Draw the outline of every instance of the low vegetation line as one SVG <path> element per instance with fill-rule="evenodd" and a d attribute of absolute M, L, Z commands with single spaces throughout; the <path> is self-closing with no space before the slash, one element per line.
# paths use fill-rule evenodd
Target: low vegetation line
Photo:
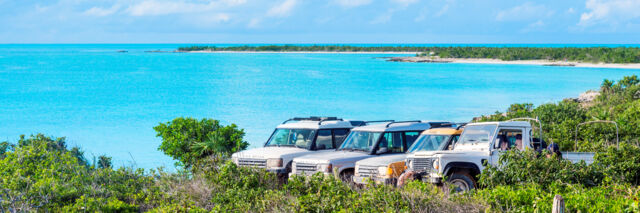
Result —
<path fill-rule="evenodd" d="M 470 47 L 408 46 L 360 46 L 338 45 L 280 45 L 248 46 L 230 46 L 226 47 L 208 46 L 197 46 L 181 47 L 176 50 L 180 52 L 290 52 L 396 52 L 419 53 L 417 56 L 432 56 L 440 58 L 461 58 L 466 59 L 471 58 L 494 59 L 498 59 L 506 61 L 523 60 L 541 60 L 564 61 L 586 62 L 595 63 L 640 63 L 640 48 L 634 47 Z"/>

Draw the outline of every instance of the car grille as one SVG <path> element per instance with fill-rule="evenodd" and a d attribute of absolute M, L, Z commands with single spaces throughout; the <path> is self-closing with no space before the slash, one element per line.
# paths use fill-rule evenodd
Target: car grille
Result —
<path fill-rule="evenodd" d="M 429 173 L 431 171 L 433 159 L 431 158 L 415 158 L 411 159 L 411 167 L 414 171 L 419 172 L 425 172 Z"/>
<path fill-rule="evenodd" d="M 266 168 L 266 159 L 253 159 L 245 158 L 242 158 L 238 159 L 238 165 L 241 166 L 245 166 L 261 168 Z"/>
<path fill-rule="evenodd" d="M 363 177 L 374 177 L 377 175 L 378 171 L 378 167 L 374 166 L 365 166 L 359 165 L 358 170 L 358 176 Z"/>
<path fill-rule="evenodd" d="M 295 163 L 295 168 L 296 174 L 300 174 L 311 175 L 317 172 L 317 166 L 316 164 L 308 163 Z"/>

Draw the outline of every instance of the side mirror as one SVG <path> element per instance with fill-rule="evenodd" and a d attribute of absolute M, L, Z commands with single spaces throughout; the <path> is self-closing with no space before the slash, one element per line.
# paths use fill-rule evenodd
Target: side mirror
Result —
<path fill-rule="evenodd" d="M 387 153 L 389 151 L 387 147 L 383 147 L 379 148 L 376 152 L 376 154 L 380 154 Z"/>

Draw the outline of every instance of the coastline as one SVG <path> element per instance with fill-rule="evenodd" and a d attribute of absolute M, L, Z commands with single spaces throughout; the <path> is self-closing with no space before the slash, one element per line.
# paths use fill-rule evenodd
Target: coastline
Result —
<path fill-rule="evenodd" d="M 377 51 L 370 52 L 360 51 L 209 51 L 205 50 L 191 51 L 177 51 L 177 50 L 173 52 L 182 53 L 248 53 L 255 54 L 253 53 L 276 54 L 391 54 L 398 55 L 398 54 L 415 55 L 420 52 L 399 52 Z"/>
<path fill-rule="evenodd" d="M 584 62 L 564 61 L 540 60 L 524 60 L 504 61 L 500 59 L 480 58 L 459 58 L 415 57 L 395 57 L 388 60 L 389 61 L 399 62 L 422 63 L 454 63 L 477 64 L 500 64 L 523 65 L 555 66 L 578 67 L 601 68 L 609 68 L 632 69 L 640 69 L 640 63 L 624 64 L 602 63 L 592 63 Z"/>
<path fill-rule="evenodd" d="M 406 57 L 390 57 L 387 61 L 399 62 L 422 63 L 450 63 L 473 64 L 493 64 L 516 65 L 528 65 L 551 66 L 577 67 L 598 68 L 638 69 L 640 69 L 640 63 L 623 64 L 603 63 L 591 63 L 585 62 L 563 61 L 541 60 L 522 60 L 504 61 L 500 59 L 482 58 L 443 58 L 424 56 L 410 56 Z M 398 52 L 376 51 L 372 52 L 356 51 L 210 51 L 206 50 L 190 51 L 177 51 L 176 49 L 175 53 L 236 53 L 259 54 L 370 54 L 409 55 L 415 55 L 420 52 Z"/>

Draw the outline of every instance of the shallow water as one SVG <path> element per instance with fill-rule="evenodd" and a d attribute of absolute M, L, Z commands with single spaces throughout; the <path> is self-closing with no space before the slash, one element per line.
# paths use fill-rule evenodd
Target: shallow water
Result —
<path fill-rule="evenodd" d="M 113 156 L 115 165 L 131 165 L 144 168 L 152 168 L 160 166 L 173 167 L 173 161 L 157 150 L 160 141 L 151 127 L 179 116 L 216 118 L 226 123 L 235 123 L 246 130 L 246 139 L 255 147 L 263 143 L 276 125 L 288 118 L 296 116 L 322 115 L 365 120 L 392 119 L 401 120 L 430 119 L 463 122 L 477 116 L 505 110 L 512 102 L 530 102 L 537 105 L 576 96 L 588 89 L 597 89 L 604 78 L 618 79 L 625 75 L 640 74 L 640 70 L 595 68 L 551 67 L 528 65 L 430 64 L 388 62 L 378 58 L 391 55 L 359 54 L 186 53 L 145 53 L 144 50 L 172 50 L 181 45 L 0 45 L 0 140 L 16 141 L 20 134 L 43 133 L 54 136 L 66 136 L 69 144 L 82 146 L 89 158 L 103 154 Z M 119 54 L 117 50 L 129 50 Z"/>

